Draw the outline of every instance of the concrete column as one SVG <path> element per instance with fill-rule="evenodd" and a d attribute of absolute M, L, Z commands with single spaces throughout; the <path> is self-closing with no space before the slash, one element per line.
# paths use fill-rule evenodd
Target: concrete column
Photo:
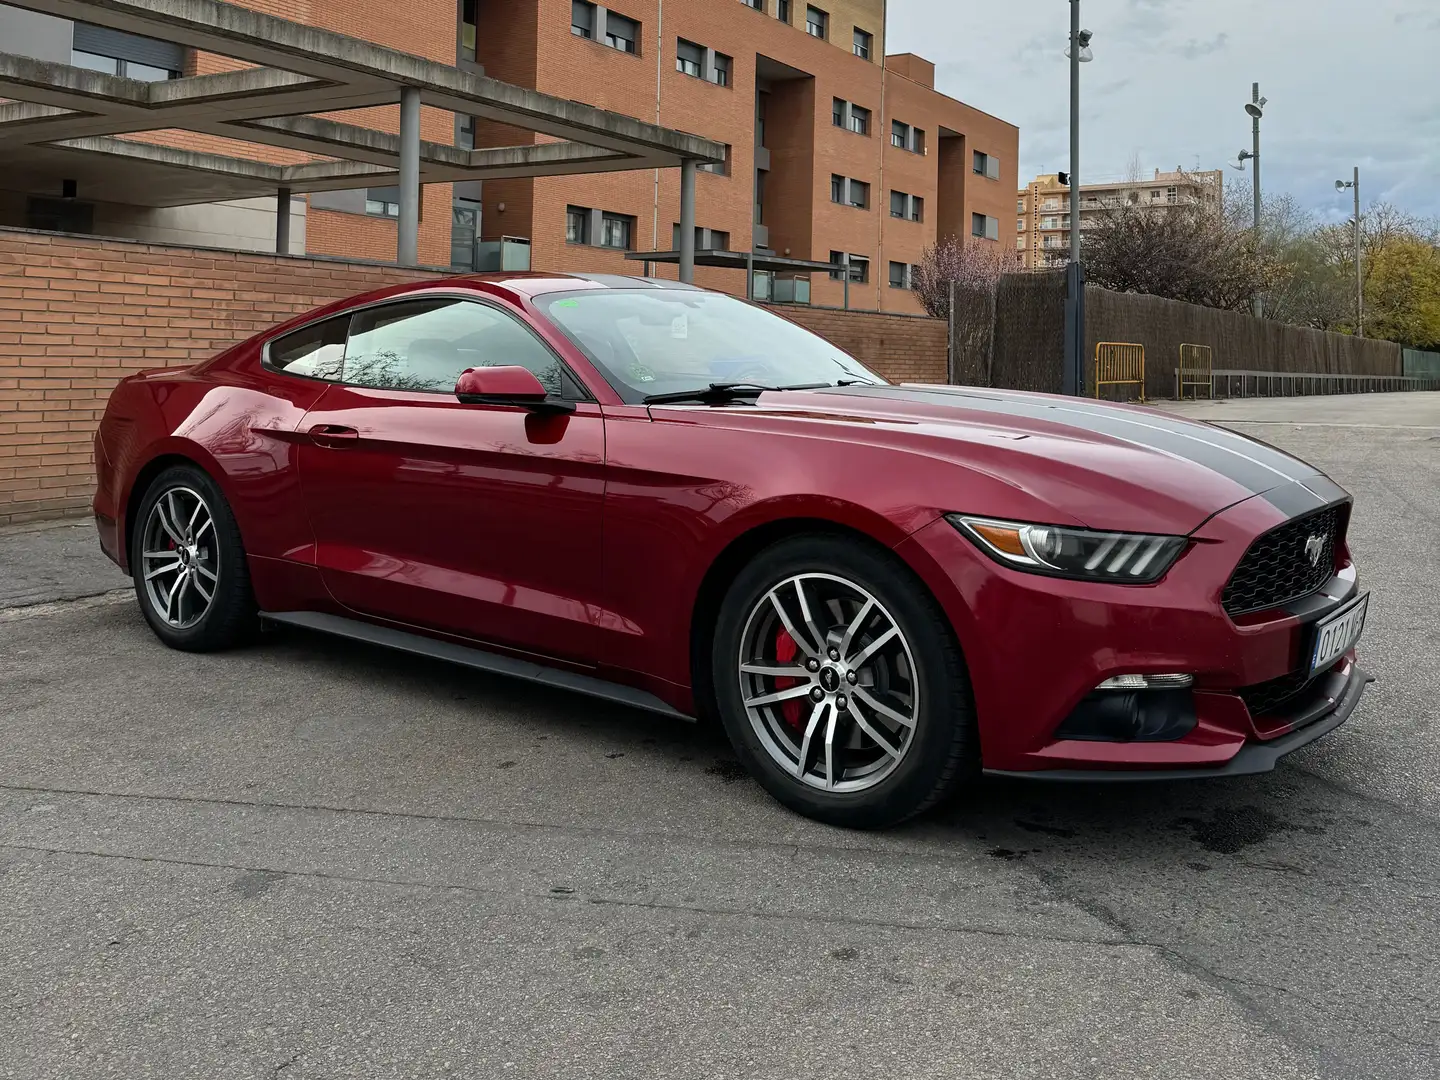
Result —
<path fill-rule="evenodd" d="M 280 254 L 288 254 L 290 249 L 291 199 L 291 189 L 282 186 L 277 193 L 276 218 L 276 252 Z"/>
<path fill-rule="evenodd" d="M 421 94 L 418 87 L 403 87 L 401 93 L 399 190 L 400 194 L 397 253 L 398 262 L 403 265 L 416 265 L 418 261 L 418 235 L 420 196 L 419 167 L 420 119 Z"/>
<path fill-rule="evenodd" d="M 679 280 L 686 283 L 694 283 L 695 237 L 694 233 L 696 213 L 695 201 L 696 163 L 693 159 L 685 159 L 681 166 L 681 198 L 680 215 Z"/>

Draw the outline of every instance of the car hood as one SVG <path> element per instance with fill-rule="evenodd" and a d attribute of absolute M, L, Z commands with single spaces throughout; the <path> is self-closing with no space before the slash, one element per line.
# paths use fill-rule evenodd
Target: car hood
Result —
<path fill-rule="evenodd" d="M 1017 498 L 999 500 L 1029 512 L 1061 511 L 1077 523 L 1096 528 L 1189 533 L 1225 508 L 1258 495 L 1269 499 L 1285 518 L 1342 500 L 1346 494 L 1319 470 L 1272 447 L 1223 428 L 1151 409 L 1062 396 L 965 387 L 868 385 L 764 394 L 756 409 L 773 417 L 841 425 L 846 442 L 869 442 L 955 462 L 997 480 Z M 995 512 L 983 506 L 952 507 L 978 513 Z"/>

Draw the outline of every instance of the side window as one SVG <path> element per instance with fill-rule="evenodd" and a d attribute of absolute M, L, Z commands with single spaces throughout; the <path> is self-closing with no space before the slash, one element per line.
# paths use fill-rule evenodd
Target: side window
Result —
<path fill-rule="evenodd" d="M 273 341 L 269 344 L 266 360 L 270 367 L 292 374 L 337 381 L 341 376 L 350 316 L 346 315 L 308 326 Z"/>
<path fill-rule="evenodd" d="M 562 387 L 562 366 L 556 355 L 513 315 L 485 304 L 447 298 L 403 302 L 355 312 L 345 353 L 343 382 L 377 388 L 452 393 L 459 375 L 469 367 L 522 365 L 536 374 L 549 393 L 559 395 Z"/>

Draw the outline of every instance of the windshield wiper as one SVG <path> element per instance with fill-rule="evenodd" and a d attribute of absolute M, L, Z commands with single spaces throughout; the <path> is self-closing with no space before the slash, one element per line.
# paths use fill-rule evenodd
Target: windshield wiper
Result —
<path fill-rule="evenodd" d="M 715 382 L 705 388 L 650 395 L 642 399 L 643 404 L 658 404 L 695 401 L 705 404 L 722 404 L 735 401 L 756 398 L 761 394 L 768 391 L 802 390 L 829 387 L 831 383 L 820 383 L 772 386 L 750 382 Z"/>

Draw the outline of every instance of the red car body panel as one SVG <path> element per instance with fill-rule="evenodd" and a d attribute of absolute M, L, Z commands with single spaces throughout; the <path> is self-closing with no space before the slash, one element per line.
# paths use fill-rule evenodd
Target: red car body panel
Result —
<path fill-rule="evenodd" d="M 1038 395 L 955 388 L 863 388 L 765 393 L 752 407 L 629 406 L 531 301 L 545 292 L 607 287 L 589 280 L 532 275 L 399 286 L 331 306 L 266 332 L 192 369 L 148 372 L 119 384 L 97 436 L 95 511 L 104 549 L 124 567 L 133 504 L 154 470 L 171 458 L 192 459 L 217 479 L 241 527 L 262 611 L 315 610 L 386 622 L 539 658 L 645 689 L 691 714 L 695 610 L 708 574 L 731 546 L 804 521 L 851 531 L 893 550 L 936 597 L 953 627 L 969 667 L 986 767 L 998 770 L 1201 768 L 1224 765 L 1246 745 L 1286 733 L 1283 720 L 1256 725 L 1235 689 L 1282 677 L 1300 664 L 1306 621 L 1285 609 L 1232 620 L 1221 607 L 1221 591 L 1252 540 L 1294 516 L 1283 491 L 1346 499 L 1322 473 L 1261 444 L 1161 413 Z M 450 395 L 346 386 L 272 371 L 261 363 L 264 342 L 317 317 L 396 297 L 471 291 L 525 318 L 595 398 L 569 413 L 545 414 L 508 406 L 464 405 Z M 1133 587 L 1038 576 L 999 565 L 943 518 L 950 511 L 1025 522 L 1190 536 L 1190 547 L 1159 583 Z M 1117 673 L 1193 672 L 1197 724 L 1176 742 L 1126 743 L 1056 739 L 1055 728 L 1099 682 Z M 1336 546 L 1336 579 L 1355 591 L 1354 571 L 1342 542 Z"/>

